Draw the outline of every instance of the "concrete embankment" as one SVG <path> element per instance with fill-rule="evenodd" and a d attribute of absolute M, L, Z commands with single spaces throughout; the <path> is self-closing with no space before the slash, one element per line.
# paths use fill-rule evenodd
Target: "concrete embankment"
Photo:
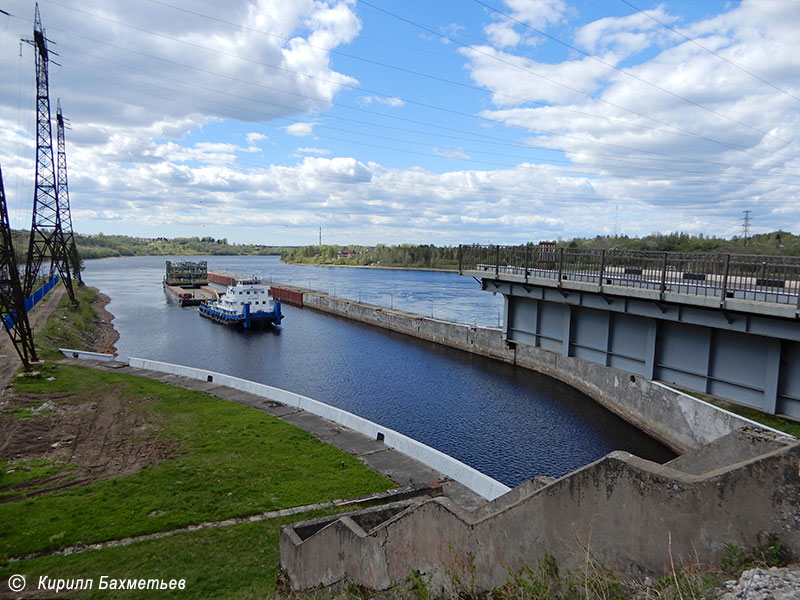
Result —
<path fill-rule="evenodd" d="M 329 313 L 537 371 L 560 380 L 581 391 L 679 453 L 698 448 L 745 426 L 763 426 L 661 384 L 615 369 L 573 357 L 567 357 L 541 349 L 507 343 L 501 330 L 452 322 L 322 294 L 274 283 L 273 288 L 302 292 L 305 307 Z"/>

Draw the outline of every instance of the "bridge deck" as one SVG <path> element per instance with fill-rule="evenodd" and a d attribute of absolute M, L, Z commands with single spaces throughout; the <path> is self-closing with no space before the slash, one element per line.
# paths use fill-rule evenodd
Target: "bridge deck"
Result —
<path fill-rule="evenodd" d="M 473 277 L 629 296 L 792 318 L 800 317 L 800 257 L 783 257 L 723 254 L 703 254 L 656 252 L 631 252 L 556 248 L 548 246 L 506 247 L 461 246 L 460 273 Z"/>

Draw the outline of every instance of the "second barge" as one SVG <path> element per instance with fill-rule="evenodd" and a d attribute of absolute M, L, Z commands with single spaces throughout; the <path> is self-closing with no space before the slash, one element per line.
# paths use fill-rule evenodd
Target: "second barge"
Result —
<path fill-rule="evenodd" d="M 194 262 L 184 261 L 177 262 L 166 261 L 166 273 L 162 285 L 163 289 L 169 300 L 177 302 L 181 307 L 199 305 L 218 296 L 217 291 L 208 286 L 207 261 Z"/>

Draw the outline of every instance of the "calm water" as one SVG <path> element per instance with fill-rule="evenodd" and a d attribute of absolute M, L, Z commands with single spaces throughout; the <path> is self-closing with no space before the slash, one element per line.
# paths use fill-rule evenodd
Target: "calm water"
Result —
<path fill-rule="evenodd" d="M 121 336 L 116 348 L 122 357 L 136 356 L 218 371 L 294 391 L 360 415 L 430 445 L 511 486 L 537 475 L 559 476 L 599 458 L 613 450 L 622 449 L 653 460 L 666 461 L 672 453 L 575 390 L 553 379 L 505 364 L 314 311 L 284 305 L 285 320 L 280 328 L 254 331 L 232 330 L 198 316 L 196 308 L 183 308 L 167 303 L 161 285 L 166 257 L 137 257 L 87 261 L 84 280 L 112 298 L 108 308 L 115 315 L 114 324 Z M 355 299 L 430 315 L 431 305 L 435 317 L 496 326 L 503 299 L 481 291 L 476 281 L 450 273 L 316 267 L 280 264 L 277 257 L 208 257 L 209 268 L 252 274 Z"/>

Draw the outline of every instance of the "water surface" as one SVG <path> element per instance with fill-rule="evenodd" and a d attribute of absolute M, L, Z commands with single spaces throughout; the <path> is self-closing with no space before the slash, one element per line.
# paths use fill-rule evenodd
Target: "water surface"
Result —
<path fill-rule="evenodd" d="M 438 449 L 511 486 L 537 475 L 561 476 L 614 450 L 625 450 L 653 460 L 664 461 L 673 455 L 665 448 L 570 386 L 545 376 L 493 360 L 319 312 L 284 305 L 285 320 L 280 328 L 248 331 L 231 329 L 198 316 L 196 308 L 184 308 L 168 303 L 161 288 L 165 259 L 182 260 L 186 257 L 131 257 L 87 261 L 84 280 L 112 298 L 107 308 L 115 315 L 114 325 L 121 336 L 116 348 L 123 358 L 134 356 L 213 370 L 290 390 L 355 413 Z M 502 297 L 481 291 L 476 281 L 452 273 L 282 265 L 276 257 L 197 257 L 209 260 L 209 268 L 253 274 L 358 300 L 359 292 L 364 301 L 430 315 L 431 304 L 436 317 L 496 326 L 498 305 L 502 308 Z"/>

